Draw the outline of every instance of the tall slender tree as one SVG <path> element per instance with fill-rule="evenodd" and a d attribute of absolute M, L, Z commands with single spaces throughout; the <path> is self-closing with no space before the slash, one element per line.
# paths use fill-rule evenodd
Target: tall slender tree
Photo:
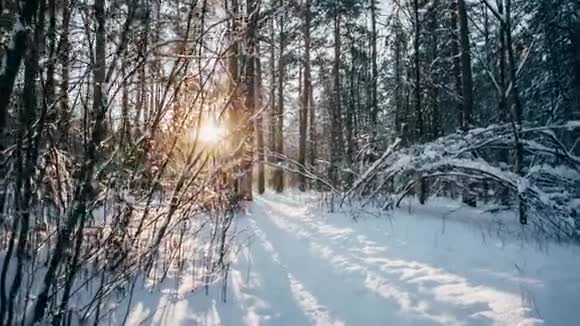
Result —
<path fill-rule="evenodd" d="M 377 15 L 376 0 L 370 0 L 371 31 L 370 39 L 371 47 L 371 101 L 371 110 L 370 127 L 372 130 L 376 130 L 378 111 L 379 113 L 378 92 L 378 65 L 377 58 L 378 54 L 377 49 Z"/>
<path fill-rule="evenodd" d="M 286 25 L 286 11 L 279 13 L 278 25 L 279 31 L 278 40 L 279 44 L 277 80 L 278 84 L 277 86 L 276 125 L 276 147 L 277 163 L 278 165 L 274 171 L 274 188 L 276 192 L 282 192 L 284 189 L 284 171 L 281 164 L 283 164 L 284 148 L 284 117 L 285 109 L 284 102 L 285 96 L 286 62 L 286 54 L 287 32 L 285 29 Z M 280 0 L 279 4 L 280 8 L 284 8 L 285 4 L 284 0 Z"/>
<path fill-rule="evenodd" d="M 264 152 L 265 148 L 264 139 L 264 115 L 263 111 L 264 107 L 263 101 L 262 72 L 262 68 L 259 51 L 260 49 L 259 43 L 257 40 L 256 49 L 256 59 L 255 57 L 256 73 L 255 93 L 256 99 L 255 110 L 259 110 L 255 120 L 256 122 L 255 128 L 256 134 L 257 168 L 257 190 L 259 194 L 263 194 L 265 191 L 265 171 L 264 164 L 265 156 Z"/>
<path fill-rule="evenodd" d="M 341 64 L 341 23 L 342 9 L 340 5 L 335 5 L 333 9 L 333 42 L 334 56 L 332 68 L 332 99 L 330 104 L 331 116 L 330 138 L 331 146 L 331 157 L 329 177 L 332 182 L 338 183 L 340 176 L 339 169 L 341 169 L 344 152 L 344 144 L 342 123 L 341 86 L 340 70 Z"/>
<path fill-rule="evenodd" d="M 306 179 L 305 175 L 306 159 L 306 152 L 308 120 L 311 108 L 311 72 L 310 53 L 311 41 L 310 37 L 311 23 L 311 0 L 305 0 L 303 11 L 303 15 L 304 19 L 303 26 L 304 51 L 303 56 L 303 76 L 301 100 L 299 138 L 299 147 L 298 162 L 300 166 L 299 180 L 298 181 L 300 191 L 306 191 Z"/>
<path fill-rule="evenodd" d="M 467 12 L 464 0 L 457 0 L 457 15 L 459 19 L 459 31 L 461 47 L 461 58 L 462 102 L 462 112 L 461 127 L 464 131 L 473 126 L 473 84 L 471 60 L 471 55 Z"/>

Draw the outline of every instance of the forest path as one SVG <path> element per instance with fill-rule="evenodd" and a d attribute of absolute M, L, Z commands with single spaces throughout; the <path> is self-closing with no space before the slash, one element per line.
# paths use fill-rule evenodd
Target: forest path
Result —
<path fill-rule="evenodd" d="M 147 315 L 151 316 L 145 323 L 135 322 L 129 324 L 257 326 L 358 325 L 367 326 L 399 325 L 579 325 L 577 296 L 580 290 L 580 248 L 546 243 L 539 249 L 534 240 L 522 239 L 522 233 L 505 232 L 497 233 L 493 228 L 500 219 L 504 223 L 515 218 L 488 214 L 476 209 L 464 208 L 453 202 L 432 200 L 429 205 L 402 208 L 391 212 L 381 212 L 379 217 L 363 215 L 357 210 L 346 208 L 333 213 L 321 207 L 317 195 L 296 193 L 282 194 L 268 193 L 258 197 L 235 220 L 233 227 L 236 235 L 232 249 L 237 252 L 228 274 L 226 295 L 221 290 L 221 281 L 211 287 L 208 295 L 189 284 L 181 284 L 177 297 L 169 290 L 153 300 L 141 296 L 132 321 L 142 320 Z M 500 224 L 504 229 L 510 225 Z"/>
<path fill-rule="evenodd" d="M 366 222 L 356 223 L 343 214 L 329 214 L 302 197 L 268 194 L 257 198 L 251 210 L 239 220 L 240 225 L 248 228 L 253 240 L 235 265 L 233 275 L 234 300 L 251 301 L 246 307 L 245 321 L 250 325 L 423 325 L 492 324 L 515 325 L 533 314 L 517 292 L 504 291 L 489 285 L 470 281 L 466 277 L 429 264 L 417 261 L 420 257 L 401 257 L 409 251 L 397 249 L 409 246 L 403 237 L 393 236 L 384 230 L 356 229 Z M 432 247 L 431 239 L 425 239 L 427 247 Z"/>

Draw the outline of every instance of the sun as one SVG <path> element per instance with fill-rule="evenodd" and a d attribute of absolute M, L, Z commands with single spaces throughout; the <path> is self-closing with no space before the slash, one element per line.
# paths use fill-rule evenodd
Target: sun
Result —
<path fill-rule="evenodd" d="M 198 140 L 203 143 L 211 145 L 214 145 L 220 142 L 224 138 L 225 134 L 225 129 L 221 126 L 215 122 L 211 121 L 207 121 L 198 129 Z"/>

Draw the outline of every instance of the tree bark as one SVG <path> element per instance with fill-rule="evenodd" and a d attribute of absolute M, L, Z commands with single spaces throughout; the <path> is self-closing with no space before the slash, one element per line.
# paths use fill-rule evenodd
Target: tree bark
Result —
<path fill-rule="evenodd" d="M 461 128 L 465 131 L 469 129 L 473 124 L 473 82 L 472 77 L 471 56 L 467 12 L 464 0 L 457 0 L 458 2 L 457 6 L 459 21 L 461 48 L 462 85 L 463 95 L 462 106 L 463 108 Z"/>
<path fill-rule="evenodd" d="M 46 102 L 50 105 L 52 105 L 55 99 L 55 68 L 56 62 L 55 58 L 56 48 L 56 5 L 55 0 L 48 0 L 49 25 L 46 36 L 48 40 L 48 55 L 46 67 L 46 80 L 44 89 L 45 89 Z"/>
<path fill-rule="evenodd" d="M 69 107 L 69 99 L 68 95 L 69 91 L 69 73 L 70 57 L 69 53 L 70 49 L 69 35 L 69 27 L 71 11 L 70 5 L 70 1 L 67 1 L 63 8 L 62 26 L 61 27 L 62 31 L 58 48 L 58 52 L 61 70 L 60 94 L 61 98 L 59 108 L 59 120 L 58 124 L 59 126 L 60 140 L 65 149 L 67 148 L 69 141 L 70 116 Z"/>
<path fill-rule="evenodd" d="M 313 95 L 312 88 L 309 95 L 310 96 L 309 103 L 310 103 L 309 110 L 309 124 L 308 122 L 309 130 L 309 168 L 314 171 L 316 170 L 317 147 L 318 141 L 317 142 L 316 120 L 316 116 Z M 316 183 L 311 183 L 312 188 Z"/>
<path fill-rule="evenodd" d="M 240 37 L 247 36 L 240 33 L 240 5 L 238 0 L 226 0 L 226 10 L 229 15 L 228 30 L 228 38 L 230 45 L 228 56 L 229 90 L 231 98 L 231 103 L 228 114 L 229 129 L 237 133 L 239 137 L 231 138 L 231 150 L 240 149 L 237 155 L 234 159 L 239 159 L 241 163 L 235 167 L 234 175 L 244 174 L 244 171 L 239 171 L 244 169 L 245 161 L 245 154 L 247 154 L 245 143 L 246 134 L 247 130 L 246 125 L 244 105 L 240 88 L 248 85 L 242 85 L 240 69 L 241 50 L 240 43 Z M 237 177 L 230 180 L 230 184 L 236 196 L 243 196 L 239 199 L 244 199 L 244 194 L 242 190 L 244 188 L 243 181 L 243 177 Z"/>
<path fill-rule="evenodd" d="M 415 27 L 414 48 L 415 80 L 415 121 L 416 123 L 415 128 L 416 140 L 420 143 L 423 141 L 424 137 L 423 114 L 421 96 L 421 80 L 420 57 L 420 44 L 421 28 L 419 14 L 419 4 L 418 0 L 414 0 L 414 23 Z M 426 200 L 426 187 L 425 178 L 419 177 L 418 187 L 417 191 L 419 196 L 419 203 L 424 204 Z"/>
<path fill-rule="evenodd" d="M 450 4 L 450 8 L 451 16 L 450 24 L 452 33 L 451 36 L 452 36 L 451 49 L 453 65 L 453 74 L 455 82 L 455 87 L 456 93 L 458 100 L 456 101 L 457 105 L 456 110 L 457 123 L 460 129 L 463 125 L 463 91 L 461 73 L 461 55 L 459 43 L 459 32 L 458 19 L 458 6 L 457 1 L 453 0 Z"/>
<path fill-rule="evenodd" d="M 509 117 L 510 113 L 507 107 L 506 88 L 506 60 L 506 40 L 505 25 L 503 21 L 501 21 L 499 31 L 499 60 L 498 64 L 499 74 L 499 81 L 498 81 L 500 89 L 498 108 L 501 115 L 501 122 L 505 123 L 509 121 Z M 498 10 L 499 15 L 503 15 L 504 11 L 503 0 L 497 0 L 496 3 Z M 505 156 L 507 162 L 507 153 Z"/>
<path fill-rule="evenodd" d="M 523 165 L 524 164 L 523 147 L 521 141 L 521 133 L 523 114 L 523 109 L 518 89 L 516 72 L 517 68 L 513 49 L 511 27 L 511 0 L 506 0 L 505 5 L 505 19 L 506 21 L 504 30 L 506 43 L 509 70 L 511 95 L 513 102 L 511 106 L 512 117 L 512 121 L 514 132 L 514 172 L 520 175 L 524 176 Z M 519 192 L 517 201 L 518 205 L 519 219 L 522 225 L 527 224 L 527 215 L 524 195 Z"/>
<path fill-rule="evenodd" d="M 344 116 L 344 128 L 345 136 L 344 134 L 345 147 L 344 162 L 345 166 L 350 168 L 353 164 L 353 158 L 355 150 L 354 143 L 354 120 L 357 113 L 356 110 L 356 90 L 355 88 L 357 56 L 355 46 L 355 39 L 349 36 L 350 48 L 350 71 L 349 71 L 345 93 L 348 91 L 348 96 L 345 94 L 346 101 Z M 342 181 L 345 183 L 346 187 L 351 187 L 353 176 L 350 172 L 345 173 Z M 351 31 L 347 27 L 347 35 L 350 36 L 352 35 Z M 369 116 L 367 114 L 367 122 Z"/>
<path fill-rule="evenodd" d="M 572 113 L 571 120 L 580 120 L 580 17 L 575 25 L 571 39 L 572 39 L 573 51 L 574 75 L 574 83 L 576 102 L 576 106 L 572 108 Z M 580 131 L 573 132 L 573 141 L 580 141 Z M 580 144 L 576 144 L 574 150 L 574 154 L 578 156 L 580 155 Z M 580 196 L 580 187 L 577 187 L 577 195 Z"/>
<path fill-rule="evenodd" d="M 279 38 L 279 49 L 278 72 L 277 80 L 278 82 L 278 86 L 276 124 L 276 146 L 277 164 L 283 164 L 284 146 L 284 130 L 284 92 L 285 70 L 285 57 L 286 33 L 284 29 L 285 21 L 285 14 L 281 14 L 279 20 L 280 29 Z M 274 185 L 275 191 L 279 193 L 284 190 L 284 172 L 282 167 L 276 167 L 274 171 Z M 285 3 L 281 0 L 280 3 L 280 7 L 283 8 Z"/>
<path fill-rule="evenodd" d="M 39 0 L 26 0 L 22 9 L 17 18 L 16 22 L 21 28 L 15 30 L 14 36 L 12 35 L 13 47 L 6 50 L 4 68 L 0 75 L 0 152 L 4 150 L 4 141 L 8 119 L 8 106 L 10 102 L 15 80 L 20 68 L 21 62 L 27 48 L 26 38 L 28 33 L 27 28 L 32 26 L 32 19 L 37 11 Z"/>
<path fill-rule="evenodd" d="M 403 69 L 402 62 L 404 45 L 403 44 L 403 34 L 400 21 L 399 13 L 397 11 L 395 30 L 394 52 L 395 88 L 394 92 L 395 108 L 395 132 L 397 136 L 402 138 L 404 143 L 407 141 L 403 138 L 403 124 L 406 123 L 406 119 L 404 119 L 403 104 Z"/>
<path fill-rule="evenodd" d="M 256 139 L 257 159 L 258 163 L 257 166 L 258 170 L 257 190 L 259 194 L 263 194 L 265 191 L 265 176 L 264 161 L 265 157 L 264 152 L 264 126 L 263 111 L 256 118 L 256 124 L 255 128 L 256 132 Z M 257 80 L 256 87 L 256 109 L 263 110 L 263 103 L 262 72 L 259 50 L 259 41 L 257 41 L 256 48 L 257 54 L 256 59 L 256 76 Z"/>
<path fill-rule="evenodd" d="M 574 86 L 575 84 L 576 98 L 577 98 L 576 105 L 576 114 L 573 118 L 580 118 L 580 18 L 575 26 L 574 31 L 572 35 L 572 42 L 574 51 L 573 52 L 573 56 L 575 81 Z M 578 150 L 580 150 L 580 146 L 578 146 Z"/>
<path fill-rule="evenodd" d="M 455 5 L 456 13 L 459 23 L 459 35 L 460 47 L 458 55 L 459 55 L 461 62 L 461 95 L 462 95 L 460 119 L 460 127 L 465 133 L 473 124 L 472 114 L 473 110 L 473 88 L 471 60 L 470 46 L 468 25 L 467 14 L 464 0 L 458 0 Z M 476 197 L 466 189 L 463 191 L 462 198 L 462 202 L 472 207 L 476 207 Z"/>
<path fill-rule="evenodd" d="M 377 55 L 377 39 L 376 16 L 376 4 L 375 0 L 370 0 L 371 26 L 371 110 L 370 127 L 374 134 L 376 130 L 377 120 L 379 108 L 378 107 L 378 78 Z"/>
<path fill-rule="evenodd" d="M 44 31 L 44 17 L 35 25 L 34 36 L 26 41 L 31 43 L 26 52 L 25 57 L 24 85 L 20 101 L 22 105 L 19 112 L 19 124 L 15 153 L 15 175 L 16 179 L 14 193 L 14 207 L 18 218 L 14 218 L 8 252 L 6 254 L 1 277 L 0 323 L 12 326 L 15 310 L 15 302 L 23 280 L 23 271 L 25 262 L 27 258 L 27 252 L 31 210 L 30 205 L 33 196 L 32 181 L 38 155 L 38 148 L 39 134 L 35 138 L 32 131 L 38 113 L 37 92 L 36 82 L 39 71 L 38 63 L 39 59 L 39 52 L 38 45 L 43 37 Z M 10 263 L 12 251 L 16 243 L 16 267 L 13 280 L 10 287 L 7 305 L 5 294 L 5 283 L 7 269 Z M 44 119 L 40 120 L 36 128 L 36 132 L 41 133 Z M 39 12 L 44 12 L 44 0 L 39 3 Z"/>
<path fill-rule="evenodd" d="M 276 67 L 275 63 L 276 57 L 275 44 L 274 17 L 272 16 L 269 20 L 270 38 L 271 42 L 269 48 L 270 55 L 269 60 L 270 85 L 269 104 L 269 121 L 268 132 L 269 138 L 268 145 L 269 149 L 268 162 L 275 164 L 277 161 L 275 154 L 277 150 L 276 135 L 277 118 L 276 97 L 277 82 L 276 77 Z M 276 181 L 275 168 L 269 168 L 270 173 L 269 181 L 270 187 L 275 188 Z M 273 3 L 272 6 L 276 6 Z"/>
<path fill-rule="evenodd" d="M 332 73 L 333 81 L 333 87 L 331 103 L 331 142 L 331 158 L 329 174 L 329 178 L 332 183 L 337 184 L 340 182 L 340 176 L 339 169 L 343 160 L 344 144 L 342 126 L 341 94 L 340 75 L 341 53 L 341 18 L 339 9 L 335 7 L 334 18 L 334 56 Z"/>
<path fill-rule="evenodd" d="M 307 125 L 310 108 L 311 90 L 311 74 L 310 51 L 310 24 L 311 14 L 310 12 L 311 0 L 306 0 L 305 6 L 303 11 L 304 21 L 303 31 L 304 45 L 303 63 L 304 67 L 301 100 L 299 138 L 299 149 L 298 162 L 300 166 L 300 172 L 298 176 L 299 189 L 302 191 L 306 191 L 306 184 L 305 169 L 306 161 Z"/>
<path fill-rule="evenodd" d="M 244 127 L 243 125 L 245 143 L 243 144 L 244 148 L 242 160 L 242 175 L 241 180 L 240 195 L 247 200 L 252 200 L 253 196 L 253 173 L 254 131 L 255 133 L 254 124 L 256 123 L 250 120 L 256 108 L 256 87 L 257 83 L 256 79 L 257 41 L 256 33 L 259 10 L 257 0 L 247 0 L 246 7 L 246 14 L 248 18 L 246 37 L 247 47 L 246 77 L 245 84 L 246 92 L 245 105 L 243 115 Z"/>
<path fill-rule="evenodd" d="M 430 14 L 430 18 L 429 29 L 431 37 L 430 52 L 430 58 L 429 63 L 431 68 L 430 73 L 431 81 L 429 89 L 431 104 L 430 138 L 435 139 L 440 136 L 441 132 L 440 120 L 439 101 L 440 66 L 438 58 L 439 54 L 438 23 L 439 4 L 438 0 L 434 0 Z"/>

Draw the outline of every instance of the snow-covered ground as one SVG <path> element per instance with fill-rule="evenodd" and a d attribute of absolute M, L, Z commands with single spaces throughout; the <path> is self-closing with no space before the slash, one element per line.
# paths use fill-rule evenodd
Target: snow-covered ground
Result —
<path fill-rule="evenodd" d="M 192 291 L 193 283 L 185 276 L 177 286 L 150 293 L 140 291 L 135 294 L 128 318 L 128 324 L 185 325 L 478 325 L 580 325 L 580 247 L 538 242 L 529 238 L 511 222 L 514 218 L 507 217 L 495 218 L 476 209 L 461 208 L 458 204 L 442 201 L 431 201 L 427 207 L 406 207 L 375 217 L 357 214 L 347 209 L 332 213 L 321 207 L 315 195 L 299 195 L 295 193 L 282 195 L 268 194 L 260 197 L 236 220 L 238 253 L 230 270 L 225 298 L 218 283 L 206 296 L 205 291 Z"/>

